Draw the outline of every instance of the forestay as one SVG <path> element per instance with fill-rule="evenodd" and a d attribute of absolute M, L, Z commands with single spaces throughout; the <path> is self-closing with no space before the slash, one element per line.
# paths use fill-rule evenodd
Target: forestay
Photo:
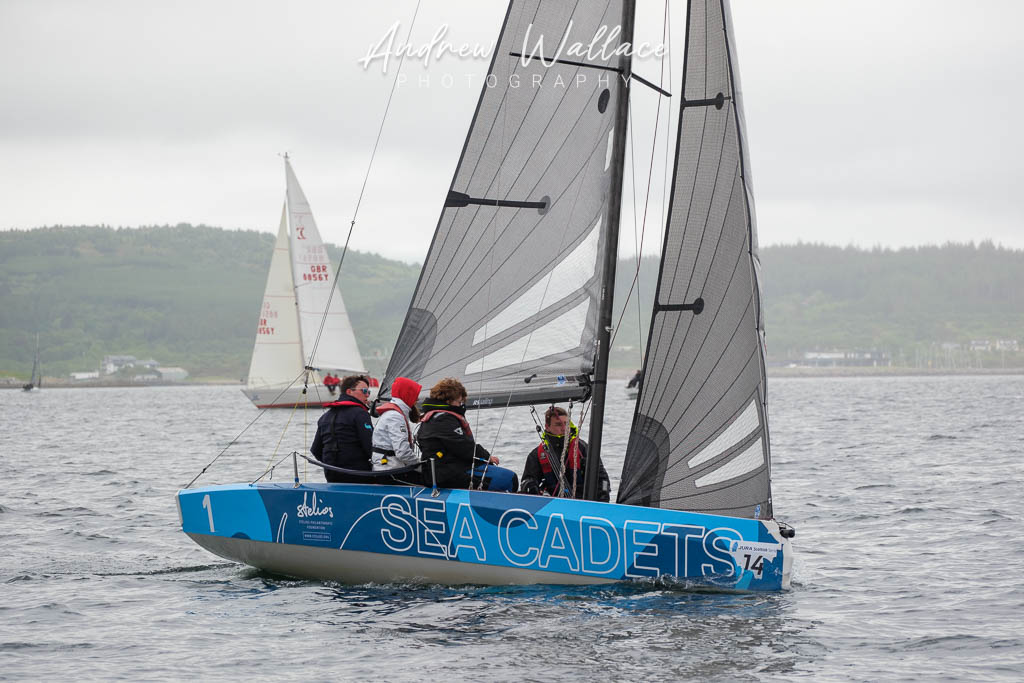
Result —
<path fill-rule="evenodd" d="M 287 386 L 294 381 L 303 365 L 302 353 L 290 254 L 286 207 L 284 207 L 272 257 L 263 299 L 248 378 L 248 387 Z"/>
<path fill-rule="evenodd" d="M 561 3 L 513 0 L 508 11 L 455 175 L 384 382 L 385 391 L 396 376 L 412 377 L 428 388 L 442 377 L 458 377 L 470 391 L 471 404 L 482 407 L 584 397 L 593 371 L 603 263 L 599 255 L 607 246 L 615 130 L 625 86 L 619 72 L 624 58 L 615 54 L 620 38 L 609 39 L 602 54 L 560 56 L 586 65 L 552 62 L 560 45 L 590 44 L 596 36 L 611 36 L 623 18 L 622 0 L 590 3 Z"/>
<path fill-rule="evenodd" d="M 341 295 L 335 289 L 334 273 L 308 202 L 294 174 L 290 162 L 286 159 L 286 186 L 291 235 L 292 272 L 298 305 L 301 338 L 305 366 L 354 372 L 366 372 Z"/>
<path fill-rule="evenodd" d="M 683 93 L 671 203 L 645 365 L 645 379 L 638 402 L 618 496 L 621 503 L 757 518 L 771 518 L 770 459 L 764 375 L 764 344 L 756 232 L 735 53 L 731 46 L 728 4 L 720 0 L 696 0 L 689 3 Z M 704 304 L 701 313 L 686 309 L 699 300 Z"/>

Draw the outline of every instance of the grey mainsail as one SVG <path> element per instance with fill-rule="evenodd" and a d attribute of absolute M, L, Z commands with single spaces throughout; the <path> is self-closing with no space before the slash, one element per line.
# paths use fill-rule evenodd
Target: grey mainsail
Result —
<path fill-rule="evenodd" d="M 628 66 L 628 57 L 615 52 L 630 39 L 622 29 L 624 0 L 581 3 L 563 3 L 514 0 L 510 4 L 474 118 L 421 275 L 383 383 L 384 393 L 397 375 L 411 377 L 427 388 L 443 377 L 457 377 L 468 387 L 474 407 L 513 405 L 587 397 L 594 370 L 603 276 L 607 267 L 602 254 L 615 246 L 610 230 L 617 218 L 626 107 L 620 105 L 628 90 L 622 76 Z M 591 45 L 597 36 L 602 49 L 583 54 L 572 50 L 573 44 Z"/>
<path fill-rule="evenodd" d="M 755 219 L 739 85 L 728 3 L 722 0 L 692 0 L 688 10 L 683 92 L 671 201 L 645 363 L 643 388 L 638 399 L 618 495 L 620 503 L 756 518 L 771 518 L 770 455 L 764 376 L 764 343 Z"/>

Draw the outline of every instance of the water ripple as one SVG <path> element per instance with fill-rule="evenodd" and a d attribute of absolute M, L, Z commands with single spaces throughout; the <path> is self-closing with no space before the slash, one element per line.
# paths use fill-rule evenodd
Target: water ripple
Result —
<path fill-rule="evenodd" d="M 270 664 L 275 678 L 413 681 L 432 678 L 538 681 L 555 680 L 1018 680 L 1024 655 L 1024 580 L 1014 569 L 1024 560 L 1019 535 L 1024 378 L 1014 377 L 796 379 L 771 382 L 774 507 L 797 531 L 792 592 L 772 596 L 690 591 L 685 584 L 651 581 L 587 587 L 352 585 L 290 579 L 218 560 L 180 534 L 173 497 L 255 414 L 236 387 L 185 387 L 120 390 L 45 390 L 27 398 L 22 392 L 0 391 L 0 442 L 41 453 L 60 443 L 60 455 L 10 472 L 3 493 L 0 568 L 0 650 L 6 654 L 3 676 L 18 679 L 122 678 L 148 680 L 267 678 Z M 201 482 L 249 481 L 269 460 L 289 415 L 269 412 Z M 528 413 L 512 411 L 498 440 L 503 462 L 520 471 L 534 434 Z M 616 484 L 632 416 L 628 411 L 611 411 L 606 426 L 606 464 Z M 281 448 L 305 450 L 317 417 L 297 414 Z M 472 417 L 483 434 L 492 431 L 500 417 L 497 410 Z M 53 423 L 56 411 L 76 419 Z"/>

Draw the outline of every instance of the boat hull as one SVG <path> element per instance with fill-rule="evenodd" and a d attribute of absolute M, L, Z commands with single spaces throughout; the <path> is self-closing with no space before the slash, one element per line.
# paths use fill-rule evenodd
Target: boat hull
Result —
<path fill-rule="evenodd" d="M 412 581 L 446 584 L 599 584 L 627 580 L 674 579 L 687 586 L 725 590 L 768 591 L 787 589 L 790 583 L 791 549 L 775 522 L 612 504 L 503 493 L 442 489 L 435 498 L 429 488 L 327 483 L 295 485 L 288 484 L 224 485 L 179 491 L 177 499 L 183 531 L 201 546 L 219 556 L 265 570 L 299 577 L 355 583 Z"/>
<path fill-rule="evenodd" d="M 332 395 L 325 387 L 318 385 L 308 389 L 307 393 L 303 395 L 301 386 L 283 387 L 259 387 L 242 389 L 243 394 L 248 398 L 259 408 L 267 408 L 320 407 L 334 401 L 340 400 L 337 392 Z M 377 387 L 372 387 L 370 400 L 376 397 Z"/>

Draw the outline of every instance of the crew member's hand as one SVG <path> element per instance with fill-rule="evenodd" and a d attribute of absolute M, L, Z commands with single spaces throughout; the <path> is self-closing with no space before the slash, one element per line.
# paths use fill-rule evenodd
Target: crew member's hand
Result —
<path fill-rule="evenodd" d="M 500 461 L 498 457 L 492 455 L 489 459 L 489 463 L 495 465 L 499 465 Z"/>

